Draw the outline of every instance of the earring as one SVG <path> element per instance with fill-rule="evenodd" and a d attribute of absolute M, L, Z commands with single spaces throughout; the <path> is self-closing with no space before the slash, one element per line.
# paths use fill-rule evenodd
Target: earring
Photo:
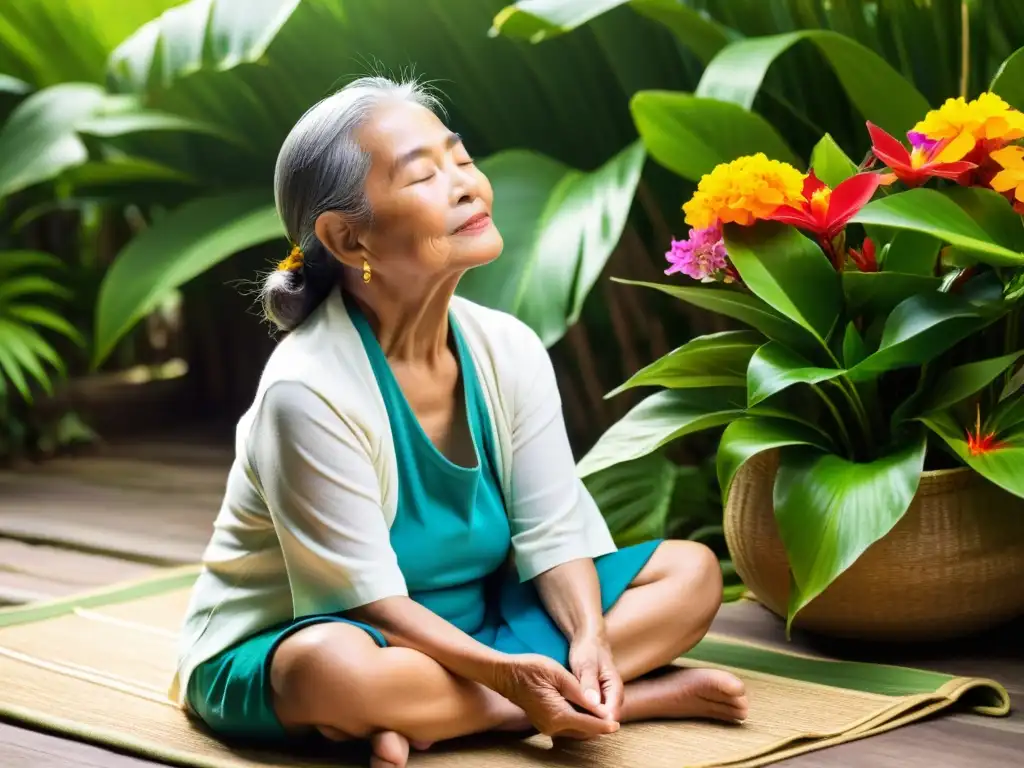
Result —
<path fill-rule="evenodd" d="M 367 260 L 364 259 L 362 278 L 364 283 L 369 283 L 372 277 L 371 268 Z"/>

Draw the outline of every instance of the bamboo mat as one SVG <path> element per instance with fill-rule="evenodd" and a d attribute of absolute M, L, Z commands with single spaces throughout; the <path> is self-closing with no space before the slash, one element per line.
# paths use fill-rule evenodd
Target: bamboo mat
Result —
<path fill-rule="evenodd" d="M 201 768 L 312 768 L 366 765 L 366 754 L 358 747 L 316 744 L 285 755 L 225 744 L 211 737 L 165 697 L 174 670 L 177 634 L 197 569 L 191 567 L 169 571 L 148 579 L 56 601 L 0 611 L 0 714 L 19 722 L 173 764 Z M 692 721 L 627 725 L 615 735 L 592 742 L 554 745 L 542 736 L 517 741 L 509 737 L 481 737 L 438 746 L 412 756 L 409 765 L 424 768 L 538 768 L 551 765 L 611 768 L 753 768 L 809 751 L 877 734 L 950 708 L 996 717 L 1010 712 L 1007 690 L 994 681 L 881 665 L 828 661 L 776 650 L 723 636 L 710 636 L 677 664 L 729 669 L 747 684 L 751 716 L 742 726 Z"/>

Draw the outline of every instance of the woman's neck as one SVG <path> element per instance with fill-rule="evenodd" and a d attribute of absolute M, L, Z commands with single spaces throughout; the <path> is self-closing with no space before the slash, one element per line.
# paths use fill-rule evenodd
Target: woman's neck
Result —
<path fill-rule="evenodd" d="M 432 363 L 448 352 L 448 312 L 460 275 L 450 276 L 419 286 L 407 279 L 400 288 L 375 275 L 370 283 L 364 283 L 359 275 L 346 270 L 343 286 L 346 292 L 361 305 L 384 353 L 390 360 Z"/>

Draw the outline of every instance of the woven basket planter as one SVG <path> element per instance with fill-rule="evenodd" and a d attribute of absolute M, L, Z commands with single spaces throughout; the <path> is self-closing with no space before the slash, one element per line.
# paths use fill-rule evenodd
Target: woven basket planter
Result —
<path fill-rule="evenodd" d="M 967 468 L 925 472 L 911 507 L 891 532 L 873 545 L 825 591 L 797 615 L 794 626 L 830 636 L 891 641 L 936 640 L 971 634 L 1024 614 L 1024 501 L 993 485 Z M 787 560 L 774 515 L 772 497 L 779 456 L 776 452 L 766 452 L 748 461 L 736 475 L 725 510 L 726 541 L 741 579 L 760 601 L 777 614 L 785 617 L 789 591 L 789 576 Z"/>

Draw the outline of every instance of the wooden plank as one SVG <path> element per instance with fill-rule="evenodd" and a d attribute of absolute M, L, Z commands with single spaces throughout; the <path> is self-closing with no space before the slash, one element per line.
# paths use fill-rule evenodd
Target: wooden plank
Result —
<path fill-rule="evenodd" d="M 51 544 L 128 559 L 163 564 L 178 564 L 198 561 L 212 531 L 212 523 L 220 507 L 232 459 L 232 445 L 219 442 L 198 443 L 185 435 L 182 439 L 139 441 L 104 446 L 88 455 L 62 458 L 13 471 L 0 471 L 0 536 L 35 543 Z"/>
<path fill-rule="evenodd" d="M 152 566 L 109 557 L 49 546 L 28 544 L 23 542 L 0 538 L 0 604 L 14 604 L 65 596 L 114 583 L 140 578 L 154 571 Z"/>
<path fill-rule="evenodd" d="M 1003 768 L 1021 764 L 1021 758 L 1024 753 L 1024 735 L 980 729 L 961 722 L 939 719 L 910 725 L 869 738 L 801 756 L 774 764 L 780 768 Z"/>
<path fill-rule="evenodd" d="M 8 473 L 0 475 L 0 536 L 31 542 L 52 544 L 136 560 L 164 564 L 181 564 L 198 561 L 212 531 L 212 524 L 221 503 L 221 493 L 178 493 L 162 489 L 113 488 L 81 479 L 49 475 L 44 477 Z"/>
<path fill-rule="evenodd" d="M 5 768 L 151 768 L 160 764 L 137 757 L 122 754 L 90 745 L 73 741 L 49 734 L 29 730 L 0 720 L 0 764 Z"/>

